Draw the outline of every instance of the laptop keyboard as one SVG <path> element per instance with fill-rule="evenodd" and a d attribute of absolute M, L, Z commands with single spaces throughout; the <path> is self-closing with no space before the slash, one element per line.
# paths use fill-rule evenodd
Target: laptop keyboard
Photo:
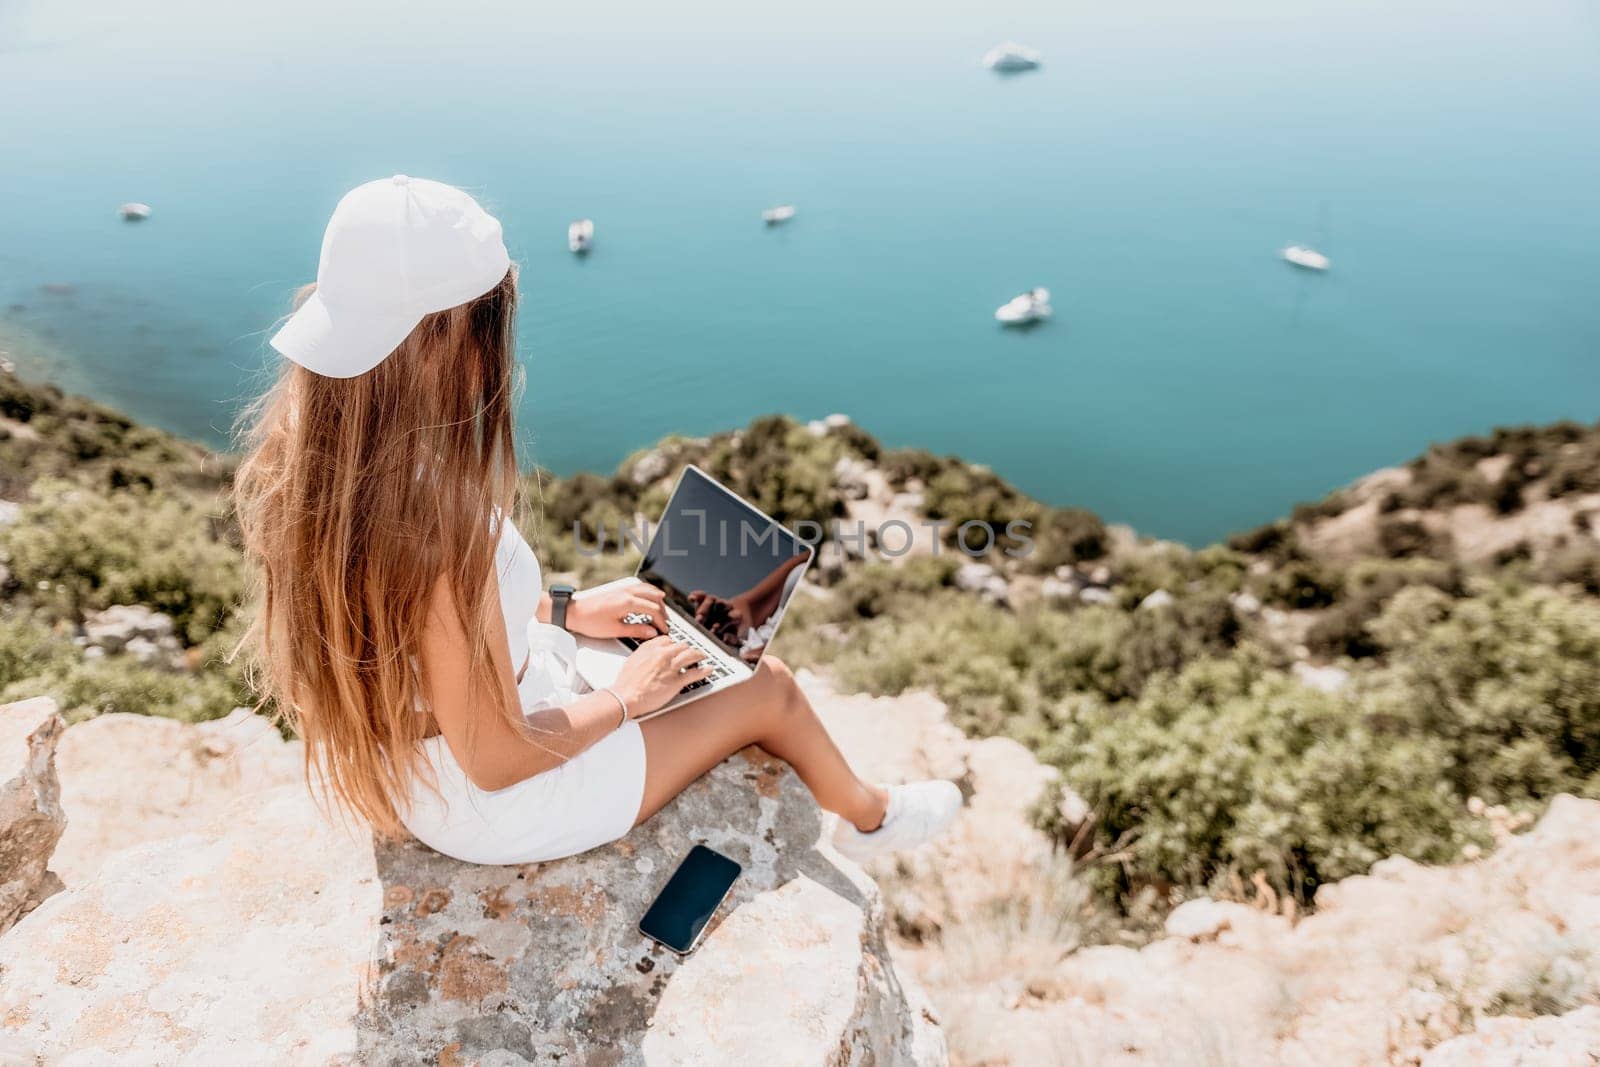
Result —
<path fill-rule="evenodd" d="M 723 678 L 729 677 L 733 674 L 713 652 L 707 641 L 696 631 L 680 623 L 677 618 L 669 614 L 667 618 L 668 630 L 666 635 L 705 654 L 703 665 L 711 668 L 711 673 L 705 677 L 683 687 L 679 694 L 686 694 L 708 686 Z M 643 642 L 630 638 L 624 638 L 621 642 L 631 649 L 635 649 Z"/>

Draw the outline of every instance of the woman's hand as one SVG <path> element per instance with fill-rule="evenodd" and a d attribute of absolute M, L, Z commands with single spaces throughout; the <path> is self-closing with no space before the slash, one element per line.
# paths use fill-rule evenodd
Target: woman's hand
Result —
<path fill-rule="evenodd" d="M 685 686 L 709 676 L 711 668 L 700 666 L 704 654 L 690 646 L 664 636 L 658 636 L 643 643 L 628 656 L 611 688 L 625 701 L 630 717 L 637 718 L 658 709 L 670 701 Z"/>
<path fill-rule="evenodd" d="M 635 578 L 576 594 L 569 604 L 566 621 L 568 629 L 573 633 L 596 638 L 632 638 L 646 641 L 665 632 L 667 619 L 663 591 Z M 650 617 L 650 623 L 638 624 L 624 623 L 623 618 L 630 614 Z"/>

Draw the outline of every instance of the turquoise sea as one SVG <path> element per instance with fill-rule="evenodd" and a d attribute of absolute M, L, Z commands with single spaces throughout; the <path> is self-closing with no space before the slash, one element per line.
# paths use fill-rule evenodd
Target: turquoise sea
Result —
<path fill-rule="evenodd" d="M 1453 0 L 1149 0 L 1127 4 L 650 3 L 154 3 L 0 0 L 0 344 L 27 374 L 46 376 L 174 430 L 218 443 L 269 359 L 264 338 L 296 285 L 313 277 L 321 228 L 338 195 L 357 182 L 402 171 L 468 186 L 501 215 L 524 272 L 527 457 L 562 471 L 606 468 L 667 432 L 708 433 L 774 410 L 809 418 L 843 410 L 883 439 L 980 460 L 1040 497 L 1195 543 L 1252 525 L 1437 440 L 1513 422 L 1600 416 L 1600 8 L 1587 0 L 1462 4 Z M 1056 320 L 1024 334 L 997 329 L 992 309 L 1035 284 L 1053 290 Z M 1002 78 L 978 67 L 984 50 L 1009 38 L 1042 50 L 1043 70 Z M 1298 273 L 1276 257 L 1289 241 L 1313 242 L 1333 259 L 1329 275 Z M 596 219 L 596 251 L 580 262 L 564 249 L 568 220 Z M 789 200 L 800 210 L 791 226 L 765 230 L 758 212 Z M 153 205 L 149 223 L 124 225 L 115 209 L 129 199 Z"/>

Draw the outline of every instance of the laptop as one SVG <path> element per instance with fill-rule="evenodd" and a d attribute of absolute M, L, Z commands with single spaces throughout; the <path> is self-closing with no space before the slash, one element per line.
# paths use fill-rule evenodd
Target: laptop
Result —
<path fill-rule="evenodd" d="M 750 679 L 775 635 L 786 608 L 812 558 L 813 550 L 792 533 L 692 464 L 683 470 L 634 576 L 665 593 L 667 635 L 701 650 L 712 674 L 685 687 L 672 701 L 640 719 L 653 717 Z M 575 669 L 592 689 L 613 683 L 627 657 L 641 642 L 635 639 L 598 639 L 578 636 Z"/>

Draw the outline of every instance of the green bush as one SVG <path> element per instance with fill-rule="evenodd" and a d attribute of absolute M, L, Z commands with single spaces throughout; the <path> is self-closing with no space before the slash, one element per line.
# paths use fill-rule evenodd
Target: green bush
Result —
<path fill-rule="evenodd" d="M 899 611 L 905 618 L 912 619 L 923 607 L 927 596 L 937 590 L 951 587 L 960 562 L 954 555 L 942 554 L 938 556 L 909 557 L 897 564 L 880 561 L 871 561 L 850 569 L 832 590 L 830 615 L 836 621 L 878 617 Z"/>
<path fill-rule="evenodd" d="M 1196 661 L 1177 674 L 1155 678 L 1136 702 L 1084 701 L 1042 751 L 1095 811 L 1095 844 L 1118 859 L 1093 869 L 1101 888 L 1119 897 L 1147 886 L 1175 889 L 1177 896 L 1225 887 L 1233 874 L 1248 878 L 1260 870 L 1274 887 L 1306 903 L 1320 883 L 1362 872 L 1381 857 L 1397 852 L 1428 861 L 1448 861 L 1473 833 L 1447 777 L 1450 755 L 1443 741 L 1422 736 L 1390 735 L 1376 718 L 1345 698 L 1308 689 L 1248 648 L 1231 656 Z M 1065 834 L 1058 816 L 1046 808 L 1045 828 Z"/>
<path fill-rule="evenodd" d="M 193 722 L 221 717 L 237 706 L 250 703 L 224 675 L 213 672 L 175 672 L 144 666 L 125 656 L 112 656 L 94 661 L 64 657 L 44 673 L 12 682 L 0 690 L 0 703 L 48 694 L 56 699 L 65 718 L 71 723 L 113 712 L 153 715 Z"/>
<path fill-rule="evenodd" d="M 1386 560 L 1366 559 L 1353 564 L 1344 572 L 1341 597 L 1309 627 L 1306 642 L 1311 652 L 1317 656 L 1364 658 L 1378 655 L 1382 650 L 1369 626 L 1393 596 L 1402 589 L 1415 585 L 1425 585 L 1455 596 L 1464 594 L 1464 574 L 1460 565 L 1428 559 Z"/>
<path fill-rule="evenodd" d="M 1272 571 L 1266 580 L 1263 601 L 1290 610 L 1302 610 L 1326 607 L 1338 599 L 1342 591 L 1343 575 L 1334 565 L 1320 561 L 1298 560 L 1284 564 Z"/>
<path fill-rule="evenodd" d="M 950 588 L 950 563 L 927 558 L 898 566 L 875 564 L 848 575 L 837 587 L 825 611 L 806 606 L 796 613 L 783 648 L 797 662 L 827 667 L 843 685 L 879 694 L 895 694 L 909 688 L 930 688 L 947 703 L 954 723 L 976 734 L 1002 733 L 1024 740 L 1041 738 L 1058 715 L 1056 703 L 1088 693 L 1112 701 L 1136 697 L 1154 676 L 1177 670 L 1196 658 L 1224 653 L 1239 640 L 1239 624 L 1224 593 L 1214 590 L 1183 596 L 1167 606 L 1129 612 L 1110 606 L 1090 606 L 1070 612 L 1037 603 L 1011 612 Z M 799 636 L 802 631 L 848 624 L 848 640 L 829 641 Z"/>
<path fill-rule="evenodd" d="M 1234 534 L 1226 542 L 1227 547 L 1239 553 L 1255 556 L 1261 556 L 1274 562 L 1303 557 L 1298 540 L 1290 521 L 1280 520 L 1253 529 Z"/>
<path fill-rule="evenodd" d="M 831 435 L 818 437 L 786 417 L 772 416 L 753 421 L 744 431 L 714 439 L 704 462 L 708 472 L 780 522 L 790 526 L 808 521 L 827 529 L 831 520 L 843 514 L 843 499 L 835 484 L 834 466 L 846 448 L 842 440 Z"/>
<path fill-rule="evenodd" d="M 135 487 L 197 489 L 214 492 L 226 484 L 235 460 L 214 455 L 164 432 L 138 425 L 119 413 L 82 398 L 66 395 L 52 385 L 30 385 L 0 370 L 0 416 L 26 424 L 27 432 L 0 436 L 0 495 L 13 500 L 40 478 L 64 478 L 101 490 Z"/>
<path fill-rule="evenodd" d="M 1308 902 L 1318 883 L 1364 871 L 1375 859 L 1397 853 L 1425 862 L 1446 862 L 1482 829 L 1464 815 L 1468 796 L 1530 809 L 1561 791 L 1600 797 L 1600 603 L 1568 591 L 1478 583 L 1451 595 L 1459 576 L 1448 565 L 1417 563 L 1352 567 L 1350 583 L 1364 595 L 1389 601 L 1367 630 L 1384 662 L 1331 695 L 1304 687 L 1254 648 L 1192 660 L 1175 673 L 1157 670 L 1134 700 L 1075 699 L 1058 702 L 1054 729 L 1039 748 L 1096 810 L 1096 844 L 1122 858 L 1098 873 L 1102 886 L 1120 895 L 1147 885 L 1176 887 L 1179 895 L 1216 888 L 1235 876 L 1262 871 L 1275 887 Z M 1044 809 L 1045 825 L 1062 834 L 1059 817 Z M 1080 674 L 1066 678 L 1065 688 L 1085 690 Z M 1046 698 L 1064 687 L 1043 684 Z"/>
<path fill-rule="evenodd" d="M 35 500 L 24 507 L 16 520 L 0 528 L 0 558 L 9 566 L 25 600 L 55 618 L 77 623 L 88 612 L 119 604 L 142 603 L 172 616 L 180 634 L 192 645 L 224 625 L 245 589 L 241 556 L 224 538 L 225 527 L 219 515 L 183 493 L 130 490 L 105 492 L 47 479 L 34 486 Z"/>
<path fill-rule="evenodd" d="M 1379 548 L 1382 555 L 1391 559 L 1415 557 L 1447 558 L 1452 554 L 1452 548 L 1448 536 L 1434 533 L 1426 524 L 1419 520 L 1395 515 L 1385 515 L 1378 520 L 1377 529 Z"/>
<path fill-rule="evenodd" d="M 29 618 L 9 617 L 0 619 L 0 692 L 4 692 L 14 685 L 40 676 L 64 666 L 75 658 L 75 650 L 69 642 L 55 637 L 47 627 Z"/>
<path fill-rule="evenodd" d="M 235 707 L 252 703 L 237 665 L 222 663 L 222 650 L 236 640 L 237 634 L 215 634 L 201 650 L 198 673 L 174 672 L 145 666 L 125 655 L 87 661 L 72 642 L 36 620 L 23 617 L 0 619 L 0 703 L 46 695 L 54 697 L 70 723 L 108 712 L 129 712 L 198 721 L 223 716 Z"/>
<path fill-rule="evenodd" d="M 1374 681 L 1374 690 L 1397 717 L 1408 719 L 1419 734 L 1443 740 L 1452 755 L 1447 777 L 1461 796 L 1477 795 L 1491 802 L 1529 804 L 1563 791 L 1600 797 L 1600 602 L 1551 588 L 1521 589 L 1501 584 L 1475 587 L 1475 596 L 1458 600 L 1430 587 L 1410 587 L 1398 593 L 1371 629 L 1389 661 Z"/>
<path fill-rule="evenodd" d="M 1099 559 L 1105 556 L 1110 548 L 1109 536 L 1102 519 L 1088 511 L 1074 508 L 1044 509 L 1030 535 L 1034 543 L 1031 552 L 1020 560 L 1024 569 L 1034 573 L 1048 573 L 1063 565 Z"/>
<path fill-rule="evenodd" d="M 1049 511 L 985 467 L 962 464 L 951 464 L 929 478 L 923 494 L 923 510 L 929 517 L 943 520 L 943 529 L 947 542 L 954 544 L 962 526 L 975 522 L 987 527 L 996 546 L 1020 551 L 1023 545 L 1007 531 L 1013 523 L 1026 523 L 1027 536 L 1036 540 L 1044 533 Z M 1053 556 L 1071 552 L 1065 543 L 1056 543 L 1049 548 Z M 1056 535 L 1074 537 L 1070 517 Z M 975 533 L 968 533 L 969 543 L 976 547 L 980 540 Z M 1040 545 L 1035 543 L 1033 555 L 1039 554 Z"/>

